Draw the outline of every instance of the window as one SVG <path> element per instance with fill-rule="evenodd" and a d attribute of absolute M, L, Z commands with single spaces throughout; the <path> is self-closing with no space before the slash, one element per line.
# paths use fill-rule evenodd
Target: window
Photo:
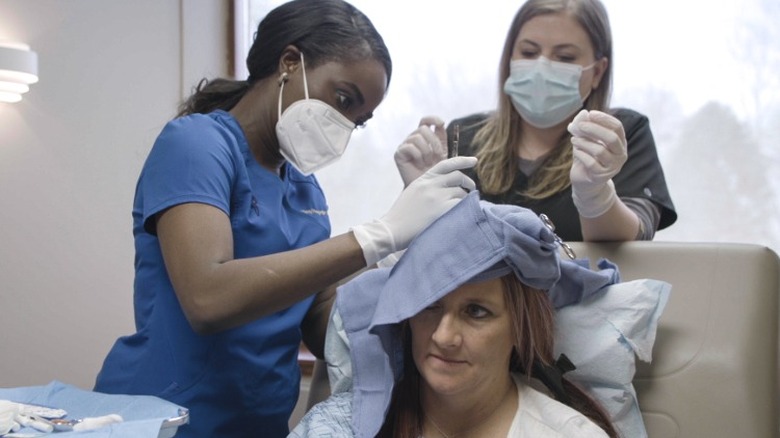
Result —
<path fill-rule="evenodd" d="M 656 240 L 749 242 L 770 246 L 780 253 L 780 178 L 775 177 L 780 171 L 780 75 L 780 29 L 774 23 L 780 22 L 780 3 L 775 0 L 716 1 L 696 0 L 603 0 L 610 15 L 615 45 L 613 57 L 614 75 L 612 106 L 627 106 L 648 115 L 669 185 L 679 216 L 678 223 L 656 235 Z M 382 215 L 391 205 L 402 186 L 391 155 L 424 114 L 437 114 L 446 120 L 494 107 L 497 90 L 496 76 L 501 47 L 517 3 L 500 0 L 483 0 L 478 6 L 440 0 L 399 0 L 392 2 L 353 0 L 381 32 L 393 57 L 394 69 L 388 95 L 364 130 L 357 130 L 343 159 L 317 174 L 328 195 L 334 234 L 346 231 L 350 226 Z M 246 9 L 245 48 L 237 47 L 240 66 L 259 20 L 282 0 L 237 0 Z"/>

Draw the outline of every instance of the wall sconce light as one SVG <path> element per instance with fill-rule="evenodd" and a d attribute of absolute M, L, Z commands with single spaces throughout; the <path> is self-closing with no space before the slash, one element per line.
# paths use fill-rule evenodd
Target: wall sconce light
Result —
<path fill-rule="evenodd" d="M 37 70 L 38 62 L 37 54 L 30 50 L 29 46 L 22 44 L 0 42 L 0 102 L 5 102 L 12 103 L 20 101 L 23 94 L 29 91 L 29 85 L 38 82 Z"/>

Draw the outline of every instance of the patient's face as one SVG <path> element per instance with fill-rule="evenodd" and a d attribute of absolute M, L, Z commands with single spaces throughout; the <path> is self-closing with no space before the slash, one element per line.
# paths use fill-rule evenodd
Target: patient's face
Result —
<path fill-rule="evenodd" d="M 410 319 L 413 359 L 423 379 L 423 389 L 441 395 L 476 394 L 502 390 L 509 377 L 509 361 L 513 346 L 510 327 L 510 317 L 504 300 L 503 285 L 500 278 L 483 282 L 464 285 Z"/>

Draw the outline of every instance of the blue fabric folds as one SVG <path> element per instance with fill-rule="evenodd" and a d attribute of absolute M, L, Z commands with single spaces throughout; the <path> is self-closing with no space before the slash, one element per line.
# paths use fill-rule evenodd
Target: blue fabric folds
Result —
<path fill-rule="evenodd" d="M 95 430 L 79 432 L 59 432 L 52 435 L 58 437 L 87 436 L 91 438 L 129 437 L 144 438 L 155 438 L 161 435 L 173 436 L 180 425 L 188 422 L 188 411 L 182 407 L 153 396 L 114 394 L 106 394 L 84 390 L 55 380 L 46 385 L 9 388 L 0 388 L 0 399 L 67 410 L 67 420 L 88 417 L 97 417 L 110 414 L 118 414 L 123 418 L 122 422 L 109 425 Z M 35 436 L 43 434 L 26 427 L 19 433 L 29 433 Z M 176 420 L 166 427 L 166 420 Z"/>
<path fill-rule="evenodd" d="M 352 427 L 357 438 L 374 437 L 381 427 L 388 408 L 394 383 L 399 380 L 403 367 L 400 323 L 465 283 L 490 279 L 512 272 L 525 284 L 548 291 L 553 304 L 557 308 L 576 303 L 604 288 L 621 280 L 616 265 L 604 260 L 599 263 L 600 271 L 589 270 L 587 260 L 561 260 L 559 248 L 554 235 L 533 211 L 518 206 L 493 204 L 479 199 L 476 190 L 432 224 L 415 239 L 395 266 L 368 271 L 341 287 L 335 300 L 350 344 L 354 390 Z"/>

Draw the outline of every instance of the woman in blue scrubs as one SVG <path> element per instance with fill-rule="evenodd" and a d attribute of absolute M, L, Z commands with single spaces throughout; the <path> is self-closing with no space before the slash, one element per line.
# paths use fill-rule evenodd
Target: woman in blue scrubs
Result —
<path fill-rule="evenodd" d="M 354 128 L 365 123 L 385 96 L 392 70 L 390 56 L 382 39 L 366 16 L 343 0 L 293 0 L 274 9 L 260 23 L 246 63 L 251 76 L 243 82 L 221 79 L 201 82 L 196 92 L 181 106 L 179 116 L 166 125 L 155 142 L 139 177 L 133 208 L 133 230 L 136 247 L 134 297 L 136 333 L 116 340 L 96 380 L 96 392 L 155 395 L 190 409 L 190 424 L 179 429 L 177 437 L 286 437 L 288 419 L 296 403 L 300 378 L 297 357 L 301 340 L 319 356 L 333 296 L 329 286 L 405 247 L 416 234 L 463 198 L 475 184 L 459 170 L 474 166 L 476 159 L 465 157 L 442 161 L 405 188 L 386 215 L 331 238 L 327 202 L 313 172 L 337 159 L 344 151 Z"/>

